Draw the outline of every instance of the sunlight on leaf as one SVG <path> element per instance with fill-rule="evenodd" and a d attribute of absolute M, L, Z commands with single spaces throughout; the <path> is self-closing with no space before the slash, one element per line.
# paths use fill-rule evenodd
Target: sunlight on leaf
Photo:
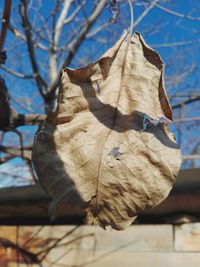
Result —
<path fill-rule="evenodd" d="M 176 144 L 173 135 L 167 130 L 167 125 L 172 119 L 172 113 L 163 84 L 163 78 L 164 66 L 158 54 L 146 45 L 140 34 L 135 33 L 128 48 L 128 53 L 126 57 L 127 40 L 124 36 L 96 62 L 77 70 L 67 69 L 63 71 L 58 99 L 58 106 L 56 112 L 48 116 L 47 120 L 40 128 L 35 138 L 33 153 L 33 162 L 41 184 L 54 199 L 50 209 L 53 213 L 57 203 L 65 201 L 72 206 L 79 206 L 87 211 L 87 223 L 96 224 L 105 228 L 108 224 L 118 230 L 126 228 L 142 210 L 154 207 L 166 198 L 178 173 L 181 161 L 180 151 Z M 144 118 L 148 118 L 148 123 L 144 125 Z"/>

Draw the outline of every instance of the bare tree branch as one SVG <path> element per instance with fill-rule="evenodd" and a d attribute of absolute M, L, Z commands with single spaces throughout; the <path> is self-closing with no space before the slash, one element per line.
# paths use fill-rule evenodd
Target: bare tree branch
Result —
<path fill-rule="evenodd" d="M 0 165 L 5 163 L 8 162 L 8 161 L 13 159 L 14 158 L 16 157 L 12 155 L 13 156 L 10 155 L 8 155 L 4 157 L 0 157 Z"/>
<path fill-rule="evenodd" d="M 192 97 L 196 97 L 200 96 L 200 90 L 196 89 L 193 89 L 197 91 L 196 92 L 192 90 L 191 91 L 193 92 L 183 93 L 176 93 L 169 95 L 169 99 L 184 98 Z"/>
<path fill-rule="evenodd" d="M 72 13 L 69 17 L 64 20 L 64 25 L 65 25 L 71 22 L 76 16 L 82 8 L 86 3 L 86 1 L 84 0 L 85 1 L 81 1 L 81 2 L 78 6 Z"/>
<path fill-rule="evenodd" d="M 70 0 L 67 0 L 63 1 L 63 6 L 62 8 L 56 24 L 55 27 L 55 29 L 53 29 L 53 36 L 52 45 L 51 49 L 49 67 L 50 65 L 50 74 L 51 82 L 53 82 L 56 78 L 58 73 L 57 66 L 57 58 L 56 51 L 59 41 L 63 26 L 64 26 L 64 22 L 66 17 L 72 1 Z"/>
<path fill-rule="evenodd" d="M 96 6 L 85 24 L 82 29 L 79 36 L 78 37 L 73 43 L 67 56 L 63 62 L 62 64 L 62 68 L 64 68 L 68 66 L 71 62 L 82 41 L 83 41 L 88 32 L 92 26 L 103 10 L 107 2 L 107 0 L 100 0 L 98 4 Z M 52 99 L 58 86 L 59 81 L 61 74 L 61 70 L 60 70 L 56 78 L 49 88 L 48 90 L 47 97 L 48 99 Z"/>
<path fill-rule="evenodd" d="M 16 116 L 14 124 L 15 124 L 15 127 L 24 126 L 33 125 L 37 125 L 44 121 L 46 119 L 46 115 L 36 114 L 17 114 L 17 116 Z"/>
<path fill-rule="evenodd" d="M 0 53 L 3 49 L 4 43 L 8 27 L 10 18 L 11 8 L 12 1 L 10 0 L 5 0 L 4 2 L 5 6 L 4 7 L 4 11 L 2 21 L 2 26 L 0 38 Z"/>
<path fill-rule="evenodd" d="M 64 61 L 62 67 L 64 68 L 68 66 L 72 60 L 83 39 L 84 39 L 88 32 L 91 27 L 101 13 L 106 4 L 107 1 L 105 0 L 101 0 L 95 8 L 94 10 L 88 19 L 79 36 L 72 45 L 70 49 L 70 51 L 68 55 Z"/>
<path fill-rule="evenodd" d="M 62 29 L 65 22 L 65 19 L 66 17 L 71 4 L 72 0 L 64 0 L 63 2 L 63 6 L 56 24 L 55 30 L 54 43 L 57 47 L 58 44 Z"/>
<path fill-rule="evenodd" d="M 177 118 L 173 119 L 173 123 L 177 123 L 188 122 L 200 121 L 200 117 L 194 117 L 190 118 Z"/>
<path fill-rule="evenodd" d="M 198 97 L 192 97 L 189 99 L 185 101 L 183 101 L 177 104 L 172 106 L 172 109 L 175 109 L 180 108 L 185 105 L 195 102 L 200 100 L 200 96 L 196 96 Z"/>
<path fill-rule="evenodd" d="M 25 33 L 27 41 L 28 50 L 31 63 L 34 75 L 34 77 L 40 93 L 43 98 L 45 98 L 45 93 L 47 86 L 46 82 L 44 80 L 40 74 L 37 62 L 36 61 L 35 53 L 32 36 L 31 30 L 31 26 L 28 18 L 27 5 L 27 1 L 25 0 L 21 0 L 20 7 L 20 14 L 22 19 L 22 23 Z"/>
<path fill-rule="evenodd" d="M 14 25 L 9 24 L 8 29 L 9 30 L 17 37 L 15 38 L 19 38 L 25 42 L 27 42 L 26 36 L 13 26 Z M 33 40 L 34 47 L 37 47 L 45 51 L 48 51 L 48 48 L 42 44 L 42 43 L 37 40 L 38 41 Z"/>
<path fill-rule="evenodd" d="M 42 22 L 42 26 L 41 28 L 36 30 L 33 26 L 32 29 L 32 31 L 42 40 L 46 42 L 47 44 L 51 43 L 51 33 L 48 27 L 47 22 L 50 17 L 50 14 L 49 16 L 45 18 L 41 15 L 39 11 L 38 10 L 37 15 Z M 47 37 L 44 36 L 44 32 L 46 32 Z M 45 48 L 48 52 L 48 48 L 46 47 Z M 36 44 L 37 46 L 37 41 Z M 37 40 L 38 42 L 38 39 Z"/>
<path fill-rule="evenodd" d="M 26 148 L 27 147 L 21 148 L 16 148 L 8 147 L 0 145 L 0 151 L 8 154 L 12 156 L 18 157 L 22 157 L 22 150 L 23 152 L 23 158 L 31 160 L 31 151 L 30 147 Z"/>
<path fill-rule="evenodd" d="M 34 76 L 33 75 L 29 75 L 17 72 L 13 70 L 1 65 L 0 68 L 10 74 L 18 78 L 23 79 L 34 79 Z"/>
<path fill-rule="evenodd" d="M 46 115 L 32 114 L 18 114 L 15 110 L 10 107 L 9 96 L 7 88 L 5 83 L 3 79 L 0 79 L 0 130 L 5 131 L 12 130 L 19 126 L 30 125 L 34 125 L 38 124 L 46 118 Z"/>

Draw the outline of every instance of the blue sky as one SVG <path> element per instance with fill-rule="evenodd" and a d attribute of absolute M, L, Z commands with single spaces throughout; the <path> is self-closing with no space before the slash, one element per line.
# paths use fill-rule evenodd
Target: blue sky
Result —
<path fill-rule="evenodd" d="M 169 97 L 177 93 L 184 95 L 193 92 L 200 95 L 200 79 L 199 75 L 200 55 L 200 20 L 192 20 L 173 15 L 154 7 L 145 17 L 135 30 L 141 33 L 148 44 L 157 50 L 166 64 L 166 87 Z M 70 66 L 75 68 L 89 63 L 99 58 L 108 48 L 112 46 L 119 37 L 123 31 L 129 27 L 129 5 L 125 3 L 120 6 L 120 14 L 116 22 L 100 32 L 93 38 L 89 38 L 83 42 Z M 14 78 L 0 69 L 1 76 L 5 78 L 12 98 L 11 102 L 14 108 L 21 113 L 43 113 L 43 102 L 39 94 L 33 81 L 18 79 Z M 7 67 L 19 72 L 23 72 L 27 74 L 31 74 L 31 68 L 28 56 L 26 45 L 16 38 L 9 31 L 5 45 L 8 54 Z M 181 144 L 183 153 L 188 155 L 192 151 L 199 138 L 200 123 L 185 123 L 180 125 L 182 130 Z M 200 4 L 199 0 L 174 0 L 170 4 L 159 2 L 165 7 L 182 14 L 188 14 L 194 17 L 200 16 Z M 77 29 L 82 18 L 90 15 L 93 1 L 88 1 L 88 4 L 84 7 L 84 11 L 80 12 L 76 22 L 68 26 L 63 30 L 60 45 L 64 45 L 67 41 L 72 31 Z M 38 60 L 42 63 L 41 68 L 44 77 L 48 80 L 48 54 L 38 49 L 37 54 Z M 186 106 L 184 110 L 184 117 L 200 117 L 200 106 L 198 101 L 195 104 Z M 52 11 L 52 3 L 55 1 L 30 1 L 35 8 L 40 2 L 42 4 L 40 10 L 41 14 L 45 16 Z M 33 136 L 37 127 L 21 127 L 19 130 L 23 132 L 25 144 L 32 142 Z M 19 1 L 14 0 L 13 3 L 11 23 L 21 30 L 19 15 L 17 14 Z M 104 23 L 109 22 L 112 16 L 109 8 L 106 8 L 91 30 Z M 136 4 L 134 6 L 134 16 L 135 20 L 140 17 L 144 10 L 144 6 Z M 36 26 L 43 25 L 37 13 L 30 12 L 31 21 Z M 17 138 L 15 134 L 9 133 L 5 139 L 5 143 L 12 143 L 17 144 Z M 182 101 L 187 98 L 182 97 L 170 99 L 171 104 Z M 177 129 L 173 126 L 173 130 L 176 135 L 178 140 L 180 139 Z M 21 160 L 15 159 L 13 164 L 21 164 Z M 180 79 L 178 84 L 170 82 L 175 79 Z M 175 118 L 179 116 L 177 109 L 174 114 Z M 76 6 L 72 5 L 69 16 Z M 62 52 L 61 59 L 67 52 L 67 50 Z M 0 7 L 2 13 L 2 2 L 1 0 Z M 42 39 L 41 44 L 47 45 Z M 12 164 L 11 160 L 9 164 Z"/>

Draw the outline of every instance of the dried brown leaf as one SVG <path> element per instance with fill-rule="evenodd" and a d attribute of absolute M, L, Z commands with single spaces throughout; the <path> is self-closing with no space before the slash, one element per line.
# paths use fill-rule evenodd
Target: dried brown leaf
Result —
<path fill-rule="evenodd" d="M 124 61 L 125 51 L 127 47 L 127 42 L 125 38 L 121 39 L 96 62 L 91 64 L 84 68 L 75 70 L 67 69 L 63 71 L 58 99 L 58 106 L 56 112 L 48 117 L 46 122 L 40 128 L 36 136 L 33 153 L 34 165 L 40 181 L 44 188 L 53 196 L 54 200 L 51 209 L 61 200 L 69 203 L 73 206 L 77 205 L 86 210 L 88 223 L 104 226 L 110 225 L 116 229 L 123 229 L 131 223 L 140 211 L 157 205 L 166 198 L 171 189 L 180 166 L 180 151 L 175 143 L 173 136 L 169 132 L 165 123 L 172 119 L 172 113 L 163 84 L 163 76 L 164 66 L 158 54 L 146 45 L 140 34 L 135 33 L 129 46 L 125 63 Z"/>

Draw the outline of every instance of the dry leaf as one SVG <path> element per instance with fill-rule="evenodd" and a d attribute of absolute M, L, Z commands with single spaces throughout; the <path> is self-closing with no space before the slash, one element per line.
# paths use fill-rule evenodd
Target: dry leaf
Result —
<path fill-rule="evenodd" d="M 181 160 L 180 153 L 172 135 L 168 131 L 164 121 L 172 120 L 172 114 L 163 85 L 163 63 L 157 53 L 146 45 L 140 34 L 135 33 L 129 46 L 125 64 L 124 59 L 127 42 L 125 38 L 121 39 L 96 62 L 91 64 L 84 68 L 75 70 L 67 69 L 63 71 L 58 99 L 58 106 L 55 113 L 48 116 L 47 120 L 40 128 L 36 136 L 33 151 L 33 160 L 37 174 L 42 185 L 53 198 L 52 210 L 59 201 L 65 201 L 73 206 L 78 205 L 86 210 L 88 223 L 104 226 L 110 225 L 116 229 L 123 229 L 131 223 L 140 211 L 155 206 L 165 199 L 171 189 L 179 169 Z M 144 118 L 148 118 L 149 123 L 143 127 Z"/>

